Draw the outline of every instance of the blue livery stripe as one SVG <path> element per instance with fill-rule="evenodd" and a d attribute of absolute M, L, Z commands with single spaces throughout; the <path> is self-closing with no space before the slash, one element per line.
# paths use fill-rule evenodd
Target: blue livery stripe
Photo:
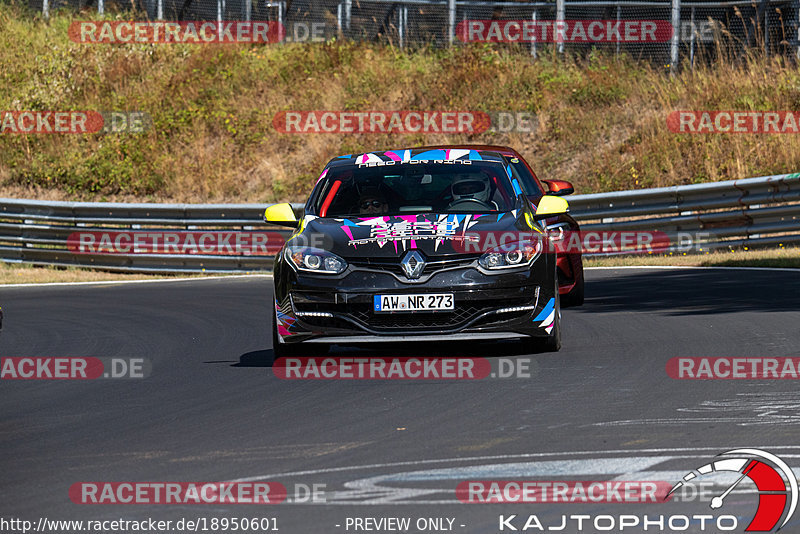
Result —
<path fill-rule="evenodd" d="M 514 189 L 516 195 L 521 195 L 522 193 L 522 191 L 518 183 L 517 179 L 513 179 L 512 181 L 512 185 Z"/>
<path fill-rule="evenodd" d="M 546 319 L 554 309 L 555 302 L 555 298 L 551 298 L 545 306 L 543 310 L 534 319 L 534 321 L 542 321 Z"/>

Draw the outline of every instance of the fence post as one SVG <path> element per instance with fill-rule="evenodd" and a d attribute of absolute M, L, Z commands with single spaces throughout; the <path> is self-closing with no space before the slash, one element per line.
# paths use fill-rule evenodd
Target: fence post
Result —
<path fill-rule="evenodd" d="M 454 42 L 455 37 L 456 5 L 456 0 L 448 0 L 448 42 L 451 47 Z"/>
<path fill-rule="evenodd" d="M 556 25 L 557 25 L 565 20 L 565 0 L 556 0 Z M 557 49 L 559 53 L 563 53 L 565 48 L 564 41 L 557 42 Z M 555 27 L 554 30 L 555 33 Z"/>
<path fill-rule="evenodd" d="M 218 33 L 218 38 L 221 43 L 222 40 L 222 26 L 224 7 L 224 0 L 217 0 L 217 11 Z M 163 0 L 159 0 L 160 5 Z"/>
<path fill-rule="evenodd" d="M 794 0 L 792 5 L 793 5 L 795 13 L 795 23 L 797 27 L 797 32 L 796 36 L 797 42 L 797 47 L 795 53 L 796 59 L 800 61 L 800 0 Z"/>
<path fill-rule="evenodd" d="M 405 34 L 405 29 L 403 15 L 403 10 L 404 6 L 401 4 L 397 11 L 398 17 L 398 28 L 399 46 L 401 49 L 404 48 Z"/>
<path fill-rule="evenodd" d="M 535 32 L 533 38 L 531 42 L 531 53 L 533 60 L 537 59 L 537 42 Z M 532 20 L 534 28 L 536 28 L 537 18 L 537 11 L 538 10 L 534 9 L 532 15 Z"/>
<path fill-rule="evenodd" d="M 617 27 L 619 27 L 621 20 L 621 7 L 617 1 L 616 12 L 616 17 Z M 620 52 L 620 40 L 617 40 L 616 45 L 616 58 L 618 59 Z"/>
<path fill-rule="evenodd" d="M 671 41 L 670 66 L 670 72 L 673 76 L 676 71 L 679 58 L 680 30 L 680 18 L 681 0 L 672 0 L 671 22 L 673 29 L 673 33 Z"/>
<path fill-rule="evenodd" d="M 344 26 L 347 31 L 351 30 L 350 29 L 351 16 L 352 6 L 352 0 L 345 0 Z"/>
<path fill-rule="evenodd" d="M 695 45 L 695 36 L 696 32 L 695 25 L 695 6 L 691 6 L 690 27 L 690 32 L 691 30 L 690 39 L 690 63 L 692 70 L 694 65 Z"/>
<path fill-rule="evenodd" d="M 164 19 L 163 0 L 157 0 L 157 12 L 156 17 L 159 21 Z"/>
<path fill-rule="evenodd" d="M 98 0 L 98 14 L 103 15 L 104 13 L 104 0 Z"/>
<path fill-rule="evenodd" d="M 764 42 L 764 51 L 767 58 L 769 55 L 769 0 L 763 0 L 761 1 L 764 20 L 763 28 L 764 36 L 763 38 Z"/>
<path fill-rule="evenodd" d="M 408 6 L 404 4 L 403 8 L 404 28 L 407 36 L 408 32 Z"/>
<path fill-rule="evenodd" d="M 43 0 L 43 4 L 42 9 L 43 18 L 48 19 L 49 17 L 49 1 L 47 0 Z"/>

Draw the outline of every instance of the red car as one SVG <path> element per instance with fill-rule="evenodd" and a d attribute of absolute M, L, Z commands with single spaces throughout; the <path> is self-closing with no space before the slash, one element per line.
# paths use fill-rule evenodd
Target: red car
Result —
<path fill-rule="evenodd" d="M 530 166 L 522 156 L 514 149 L 506 146 L 486 145 L 468 145 L 429 146 L 424 149 L 457 148 L 496 152 L 502 156 L 507 162 L 516 176 L 525 193 L 535 206 L 544 195 L 564 196 L 574 193 L 574 188 L 570 182 L 559 180 L 539 180 Z M 582 255 L 579 251 L 572 253 L 558 253 L 557 260 L 559 292 L 562 306 L 581 306 L 584 302 L 584 281 Z M 568 214 L 564 214 L 544 220 L 551 235 L 563 232 L 579 232 L 578 222 Z"/>

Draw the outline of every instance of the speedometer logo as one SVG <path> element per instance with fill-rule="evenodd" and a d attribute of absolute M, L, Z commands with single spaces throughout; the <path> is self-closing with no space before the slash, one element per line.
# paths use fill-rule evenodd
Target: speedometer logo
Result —
<path fill-rule="evenodd" d="M 758 494 L 758 506 L 755 516 L 747 528 L 747 532 L 765 532 L 772 531 L 780 521 L 779 531 L 792 518 L 798 503 L 798 484 L 797 479 L 791 469 L 783 460 L 768 452 L 756 449 L 737 449 L 721 453 L 718 460 L 702 466 L 686 474 L 670 491 L 667 498 L 686 483 L 703 476 L 718 472 L 731 472 L 740 474 L 733 484 L 711 500 L 710 507 L 715 510 L 724 506 L 725 500 L 734 489 L 747 477 L 755 484 Z"/>

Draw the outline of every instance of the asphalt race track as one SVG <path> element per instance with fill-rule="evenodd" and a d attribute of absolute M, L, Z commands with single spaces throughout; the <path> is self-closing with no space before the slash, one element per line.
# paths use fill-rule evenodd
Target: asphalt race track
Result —
<path fill-rule="evenodd" d="M 453 497 L 458 481 L 491 479 L 664 480 L 673 485 L 685 473 L 729 449 L 754 446 L 777 454 L 798 472 L 800 461 L 800 391 L 793 380 L 673 380 L 664 369 L 673 356 L 800 357 L 800 277 L 795 270 L 643 269 L 588 269 L 585 307 L 563 310 L 563 350 L 553 354 L 520 355 L 517 343 L 406 344 L 364 349 L 336 347 L 333 356 L 469 356 L 531 360 L 531 377 L 466 381 L 282 380 L 273 375 L 269 312 L 272 280 L 266 276 L 209 280 L 1 288 L 0 300 L 5 316 L 0 342 L 0 356 L 65 356 L 147 358 L 153 369 L 144 379 L 54 380 L 0 380 L 0 500 L 3 517 L 64 519 L 276 517 L 281 534 L 355 532 L 346 522 L 353 517 L 453 518 L 452 532 L 499 533 L 499 514 L 535 515 L 558 526 L 561 514 L 711 513 L 706 502 L 642 504 L 463 504 Z M 224 481 L 272 480 L 296 489 L 298 484 L 325 484 L 325 502 L 257 505 L 80 505 L 69 501 L 69 486 L 80 481 Z M 755 493 L 733 493 L 722 510 L 739 518 L 741 533 L 756 509 Z M 800 533 L 800 515 L 795 515 L 784 531 Z M 694 521 L 688 532 L 717 532 Z"/>

